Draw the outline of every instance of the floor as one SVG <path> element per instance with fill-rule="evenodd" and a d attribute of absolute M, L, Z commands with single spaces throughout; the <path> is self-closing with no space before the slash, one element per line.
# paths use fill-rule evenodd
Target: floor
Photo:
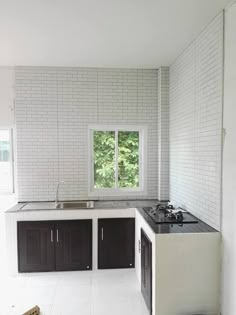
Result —
<path fill-rule="evenodd" d="M 20 315 L 33 306 L 38 305 L 41 310 L 41 315 L 142 315 L 149 315 L 145 305 L 134 269 L 89 271 L 37 273 L 24 274 L 14 277 L 8 277 L 6 272 L 4 230 L 4 211 L 14 203 L 14 197 L 0 197 L 0 250 L 1 254 L 0 261 L 0 295 L 1 299 L 0 306 L 0 315 Z"/>
<path fill-rule="evenodd" d="M 1 281 L 1 297 L 4 297 L 0 312 L 1 315 L 20 315 L 33 306 L 38 305 L 41 309 L 43 315 L 101 315 L 148 315 L 144 301 L 140 291 L 136 275 L 134 270 L 128 269 L 126 270 L 108 270 L 92 271 L 47 273 L 23 274 L 19 276 L 10 278 L 5 277 L 5 281 Z"/>

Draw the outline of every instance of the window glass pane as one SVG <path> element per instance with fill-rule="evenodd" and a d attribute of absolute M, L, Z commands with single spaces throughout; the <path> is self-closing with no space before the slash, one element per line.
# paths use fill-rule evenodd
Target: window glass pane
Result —
<path fill-rule="evenodd" d="M 12 191 L 12 179 L 11 162 L 11 158 L 10 154 L 11 146 L 10 131 L 8 130 L 0 130 L 0 191 L 4 192 L 8 192 Z"/>
<path fill-rule="evenodd" d="M 94 131 L 93 135 L 94 151 L 94 188 L 114 188 L 115 186 L 115 131 Z"/>
<path fill-rule="evenodd" d="M 127 187 L 134 188 L 139 187 L 139 132 L 135 131 L 119 131 L 118 136 L 118 183 L 119 187 Z"/>

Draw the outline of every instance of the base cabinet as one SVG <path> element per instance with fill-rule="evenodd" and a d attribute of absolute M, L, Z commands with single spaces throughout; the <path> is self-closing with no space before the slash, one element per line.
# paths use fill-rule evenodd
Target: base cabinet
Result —
<path fill-rule="evenodd" d="M 150 314 L 152 314 L 152 244 L 151 242 L 143 230 L 142 228 L 141 230 L 141 291 Z"/>
<path fill-rule="evenodd" d="M 98 219 L 98 269 L 129 268 L 134 268 L 135 246 L 134 242 L 135 236 L 135 218 L 115 218 L 109 219 Z"/>
<path fill-rule="evenodd" d="M 67 270 L 92 270 L 92 220 L 79 220 L 77 221 L 58 221 L 55 226 L 56 238 L 56 244 L 55 248 L 56 258 L 56 270 L 60 271 Z"/>
<path fill-rule="evenodd" d="M 92 269 L 92 220 L 67 220 L 65 221 L 28 221 L 18 222 L 18 268 L 19 272 L 33 272 L 48 271 L 71 270 L 87 270 Z"/>
<path fill-rule="evenodd" d="M 52 271 L 55 269 L 54 254 L 54 222 L 18 222 L 18 268 L 19 272 L 29 272 L 48 271 Z"/>

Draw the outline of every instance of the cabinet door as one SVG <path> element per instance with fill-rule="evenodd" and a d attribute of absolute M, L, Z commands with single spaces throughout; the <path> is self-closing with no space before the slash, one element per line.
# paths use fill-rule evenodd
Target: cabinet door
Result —
<path fill-rule="evenodd" d="M 135 222 L 134 218 L 116 218 L 112 219 L 98 219 L 98 269 L 121 268 L 134 268 L 134 249 L 135 227 Z"/>
<path fill-rule="evenodd" d="M 17 222 L 18 230 L 18 268 L 19 272 L 28 272 L 47 271 L 51 271 L 55 269 L 54 248 L 54 224 L 49 221 L 30 221 L 32 222 L 27 221 L 27 222 Z"/>
<path fill-rule="evenodd" d="M 56 261 L 56 270 L 92 270 L 92 220 L 69 220 L 67 221 L 55 221 L 55 237 Z"/>
<path fill-rule="evenodd" d="M 152 314 L 152 244 L 151 242 L 143 230 L 141 228 L 141 290 L 146 304 L 150 314 Z"/>

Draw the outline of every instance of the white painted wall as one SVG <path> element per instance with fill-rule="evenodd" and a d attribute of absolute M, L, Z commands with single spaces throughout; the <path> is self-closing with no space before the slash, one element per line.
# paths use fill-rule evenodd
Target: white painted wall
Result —
<path fill-rule="evenodd" d="M 12 67 L 0 67 L 0 127 L 7 126 L 13 126 L 14 122 L 14 107 L 15 87 L 15 79 L 14 68 Z"/>
<path fill-rule="evenodd" d="M 236 201 L 235 197 L 236 193 L 236 124 L 235 120 L 236 116 L 236 1 L 232 6 L 228 7 L 225 12 L 225 71 L 224 94 L 224 113 L 223 126 L 225 129 L 225 137 L 223 151 L 223 209 L 222 228 L 224 249 L 223 270 L 223 290 L 222 311 L 222 315 L 236 315 L 236 231 Z"/>
<path fill-rule="evenodd" d="M 203 31 L 189 47 L 181 54 L 170 68 L 170 200 L 176 204 L 192 212 L 197 216 L 215 228 L 220 229 L 221 187 L 222 114 L 222 91 L 223 69 L 223 12 L 221 12 Z"/>

